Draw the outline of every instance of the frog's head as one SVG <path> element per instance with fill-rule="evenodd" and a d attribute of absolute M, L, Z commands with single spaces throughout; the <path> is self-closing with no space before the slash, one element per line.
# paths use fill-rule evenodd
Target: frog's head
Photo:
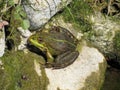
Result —
<path fill-rule="evenodd" d="M 37 32 L 36 34 L 33 34 L 33 35 L 29 37 L 28 42 L 28 44 L 32 45 L 39 48 L 44 47 L 44 46 L 41 40 L 39 40 L 40 36 Z"/>

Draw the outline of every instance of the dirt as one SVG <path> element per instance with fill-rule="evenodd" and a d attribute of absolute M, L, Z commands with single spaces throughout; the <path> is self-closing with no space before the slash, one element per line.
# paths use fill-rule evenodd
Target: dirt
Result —
<path fill-rule="evenodd" d="M 103 88 L 100 90 L 120 90 L 120 77 L 119 79 L 120 75 L 120 70 L 110 67 L 108 67 L 106 72 L 105 81 L 103 85 Z"/>

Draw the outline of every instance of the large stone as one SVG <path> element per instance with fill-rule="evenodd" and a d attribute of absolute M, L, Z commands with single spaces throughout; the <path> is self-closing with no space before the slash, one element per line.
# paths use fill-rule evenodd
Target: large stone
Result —
<path fill-rule="evenodd" d="M 87 46 L 83 46 L 80 52 L 80 54 L 76 61 L 74 63 L 67 67 L 62 69 L 55 69 L 47 68 L 46 67 L 45 72 L 49 80 L 48 79 L 49 83 L 47 86 L 47 90 L 100 90 L 100 88 L 104 80 L 104 76 L 106 67 L 106 65 L 104 57 L 97 49 L 88 47 Z M 37 72 L 38 76 L 42 77 L 40 67 L 38 62 L 37 64 L 36 60 L 34 63 L 35 67 L 35 71 Z"/>
<path fill-rule="evenodd" d="M 25 2 L 24 0 L 23 5 L 23 6 L 25 10 L 30 21 L 31 27 L 29 28 L 33 29 L 37 29 L 41 27 L 43 25 L 49 21 L 47 20 L 51 20 L 49 19 L 64 7 L 72 1 L 73 0 L 28 0 Z"/>

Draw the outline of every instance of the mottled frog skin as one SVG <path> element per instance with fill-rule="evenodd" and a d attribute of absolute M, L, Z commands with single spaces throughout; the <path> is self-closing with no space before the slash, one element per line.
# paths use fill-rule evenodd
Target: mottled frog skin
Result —
<path fill-rule="evenodd" d="M 38 48 L 47 56 L 47 60 L 45 64 L 46 67 L 49 67 L 55 69 L 65 68 L 67 66 L 71 64 L 75 61 L 79 54 L 79 53 L 76 49 L 78 42 L 78 41 L 73 35 L 73 34 L 66 29 L 62 27 L 58 26 L 55 26 L 50 29 L 44 29 L 31 36 L 30 37 L 28 40 L 28 44 L 34 45 L 34 46 Z"/>

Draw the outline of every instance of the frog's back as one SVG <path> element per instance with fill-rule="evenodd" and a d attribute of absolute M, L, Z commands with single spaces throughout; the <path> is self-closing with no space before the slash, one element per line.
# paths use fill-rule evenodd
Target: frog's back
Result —
<path fill-rule="evenodd" d="M 46 42 L 50 42 L 52 43 L 48 43 L 51 48 L 55 50 L 57 51 L 55 52 L 59 51 L 59 53 L 62 53 L 67 51 L 70 50 L 72 51 L 75 50 L 78 40 L 71 34 L 73 33 L 71 33 L 67 30 L 66 29 L 61 27 L 58 27 L 55 29 L 50 30 L 50 32 L 47 38 L 49 39 L 47 39 L 48 41 Z"/>

